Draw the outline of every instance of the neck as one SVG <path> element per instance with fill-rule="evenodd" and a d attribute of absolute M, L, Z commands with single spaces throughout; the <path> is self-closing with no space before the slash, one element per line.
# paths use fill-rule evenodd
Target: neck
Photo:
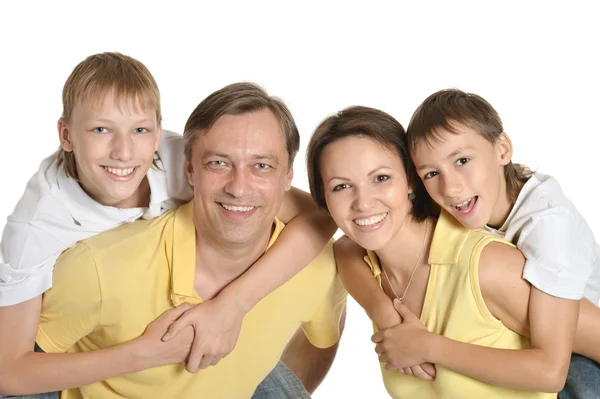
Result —
<path fill-rule="evenodd" d="M 435 220 L 432 218 L 427 219 L 427 222 L 417 222 L 411 219 L 407 220 L 399 231 L 386 246 L 380 250 L 375 251 L 379 258 L 380 262 L 390 277 L 394 276 L 397 280 L 405 280 L 412 272 L 417 261 L 421 264 L 428 262 L 429 248 L 435 227 Z"/>
<path fill-rule="evenodd" d="M 205 236 L 197 232 L 196 237 L 196 262 L 195 283 L 196 291 L 205 301 L 213 298 L 225 287 L 240 276 L 254 264 L 264 253 L 266 249 L 272 232 L 269 229 L 265 234 L 249 243 L 240 244 L 224 243 Z"/>
<path fill-rule="evenodd" d="M 151 192 L 149 182 L 146 175 L 141 182 L 138 188 L 133 195 L 126 200 L 115 206 L 118 208 L 131 208 L 148 207 L 150 202 L 150 198 Z"/>
<path fill-rule="evenodd" d="M 500 184 L 501 185 L 500 190 L 501 195 L 499 197 L 495 205 L 490 218 L 487 225 L 493 228 L 497 229 L 501 228 L 507 219 L 515 203 L 515 201 L 510 200 L 509 189 L 506 182 L 506 179 L 503 174 L 502 176 Z M 523 187 L 523 183 L 519 182 L 518 189 L 516 194 L 518 197 L 518 194 Z"/>

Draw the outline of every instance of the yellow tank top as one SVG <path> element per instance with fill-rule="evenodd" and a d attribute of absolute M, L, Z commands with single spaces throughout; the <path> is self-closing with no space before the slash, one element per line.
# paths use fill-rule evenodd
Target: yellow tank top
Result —
<path fill-rule="evenodd" d="M 451 216 L 442 211 L 436 227 L 429 256 L 430 274 L 420 320 L 429 331 L 455 340 L 493 348 L 510 349 L 525 349 L 531 347 L 529 340 L 506 327 L 490 313 L 483 299 L 479 285 L 478 264 L 482 250 L 488 243 L 498 241 L 513 246 L 506 241 L 496 237 L 483 230 L 470 230 L 461 225 Z M 386 370 L 380 363 L 385 387 L 390 395 L 396 399 L 476 399 L 514 398 L 541 399 L 557 398 L 557 394 L 542 393 L 504 388 L 488 384 L 437 365 L 436 377 L 434 381 L 426 381 Z M 377 256 L 374 252 L 369 251 L 365 258 L 381 288 L 381 270 Z"/>

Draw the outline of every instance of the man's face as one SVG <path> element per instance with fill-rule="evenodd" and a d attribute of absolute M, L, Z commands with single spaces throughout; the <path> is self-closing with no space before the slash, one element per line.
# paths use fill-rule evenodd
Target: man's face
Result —
<path fill-rule="evenodd" d="M 237 115 L 223 115 L 207 132 L 200 132 L 192 148 L 191 165 L 186 162 L 189 183 L 194 187 L 194 216 L 196 228 L 199 235 L 209 235 L 213 242 L 224 245 L 255 245 L 270 234 L 273 221 L 281 205 L 284 193 L 290 189 L 293 175 L 292 170 L 288 166 L 289 157 L 286 148 L 286 142 L 280 124 L 270 110 L 265 109 L 258 111 Z"/>

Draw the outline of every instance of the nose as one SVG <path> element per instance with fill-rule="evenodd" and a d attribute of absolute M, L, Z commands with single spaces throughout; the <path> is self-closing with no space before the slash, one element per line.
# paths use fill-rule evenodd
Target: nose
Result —
<path fill-rule="evenodd" d="M 447 173 L 442 176 L 442 182 L 443 188 L 442 188 L 444 196 L 449 197 L 454 197 L 458 195 L 462 192 L 463 188 L 462 179 L 455 173 Z"/>
<path fill-rule="evenodd" d="M 252 192 L 252 177 L 250 172 L 245 168 L 232 168 L 228 181 L 225 187 L 225 191 L 235 197 L 238 198 L 250 195 Z"/>
<path fill-rule="evenodd" d="M 133 159 L 134 153 L 134 142 L 131 134 L 127 133 L 119 133 L 114 135 L 111 144 L 111 158 L 116 160 L 123 161 L 129 161 Z"/>
<path fill-rule="evenodd" d="M 353 206 L 357 211 L 364 211 L 369 210 L 374 208 L 376 202 L 374 194 L 372 191 L 364 188 L 356 188 L 355 192 L 355 196 Z"/>

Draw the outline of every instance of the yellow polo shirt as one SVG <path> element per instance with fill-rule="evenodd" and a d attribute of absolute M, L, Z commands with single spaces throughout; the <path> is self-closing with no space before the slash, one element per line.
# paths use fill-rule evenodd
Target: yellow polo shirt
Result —
<path fill-rule="evenodd" d="M 81 242 L 63 254 L 56 263 L 52 288 L 45 293 L 37 342 L 45 352 L 87 352 L 116 345 L 140 336 L 148 324 L 165 311 L 182 302 L 202 303 L 194 288 L 195 262 L 195 232 L 192 203 L 189 203 L 154 220 L 143 220 L 114 229 Z M 236 348 L 217 365 L 191 374 L 184 370 L 184 364 L 168 365 L 116 377 L 79 388 L 62 391 L 61 398 L 195 398 L 250 398 L 256 387 L 276 365 L 285 347 L 297 329 L 301 326 L 312 344 L 323 349 L 334 345 L 339 339 L 339 322 L 346 299 L 346 293 L 337 275 L 331 242 L 304 270 L 260 302 L 245 316 Z M 269 247 L 275 242 L 284 225 L 276 219 Z"/>
<path fill-rule="evenodd" d="M 420 319 L 430 332 L 464 342 L 493 348 L 510 349 L 526 349 L 531 347 L 530 340 L 505 327 L 502 322 L 494 317 L 487 308 L 479 287 L 478 264 L 481 253 L 487 244 L 494 241 L 511 244 L 483 230 L 470 230 L 462 225 L 451 216 L 442 211 L 437 223 L 432 242 L 428 261 L 431 266 L 427 289 Z M 389 394 L 396 399 L 409 399 L 413 398 L 428 399 L 502 399 L 506 398 L 527 399 L 545 399 L 556 398 L 557 394 L 542 393 L 504 388 L 488 384 L 437 365 L 436 378 L 432 381 L 426 381 L 386 370 L 380 363 L 385 386 Z M 377 255 L 369 250 L 365 258 L 381 288 L 381 270 Z"/>

